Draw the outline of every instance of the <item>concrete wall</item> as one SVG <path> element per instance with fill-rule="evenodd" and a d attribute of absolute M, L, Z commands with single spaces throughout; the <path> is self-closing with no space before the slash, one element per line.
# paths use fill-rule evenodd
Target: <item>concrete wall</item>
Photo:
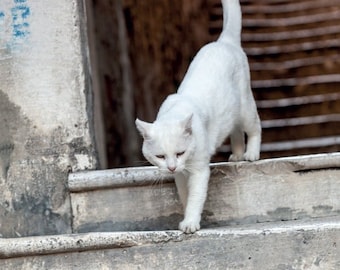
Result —
<path fill-rule="evenodd" d="M 85 20 L 82 0 L 1 0 L 0 7 L 0 195 L 0 236 L 9 237 L 63 233 L 71 232 L 71 215 L 67 181 L 68 172 L 86 169 L 94 169 L 97 165 L 95 150 L 91 108 L 92 104 L 92 95 L 89 82 L 88 59 Z"/>

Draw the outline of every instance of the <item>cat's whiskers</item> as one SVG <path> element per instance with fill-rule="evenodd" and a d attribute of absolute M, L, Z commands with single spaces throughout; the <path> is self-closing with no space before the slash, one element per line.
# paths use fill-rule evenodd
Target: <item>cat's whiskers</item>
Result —
<path fill-rule="evenodd" d="M 164 183 L 164 176 L 161 176 L 168 173 L 168 169 L 166 169 L 156 168 L 159 170 L 159 174 L 157 176 L 155 175 L 151 182 L 150 186 L 155 189 L 158 188 L 159 188 L 160 191 L 162 191 Z M 134 166 L 155 166 L 146 160 L 135 160 L 133 163 Z"/>
<path fill-rule="evenodd" d="M 162 179 L 160 178 L 155 178 L 157 179 L 153 179 L 152 183 L 151 181 L 151 186 L 153 187 L 157 187 L 159 184 L 162 185 Z"/>
<path fill-rule="evenodd" d="M 188 172 L 188 173 L 192 172 L 199 171 L 199 169 L 197 169 L 196 165 L 195 167 L 193 163 L 188 163 L 188 161 L 185 165 L 185 167 L 184 171 Z"/>
<path fill-rule="evenodd" d="M 152 189 L 156 190 L 160 192 L 162 192 L 163 188 L 164 180 L 164 178 L 160 176 L 156 178 L 152 181 L 151 185 Z"/>

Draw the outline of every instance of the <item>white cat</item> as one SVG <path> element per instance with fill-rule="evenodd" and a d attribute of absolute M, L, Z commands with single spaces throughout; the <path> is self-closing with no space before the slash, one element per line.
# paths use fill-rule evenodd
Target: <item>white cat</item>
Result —
<path fill-rule="evenodd" d="M 217 41 L 205 45 L 194 58 L 176 94 L 169 95 L 160 108 L 156 119 L 152 124 L 136 119 L 136 125 L 144 139 L 142 150 L 146 159 L 161 170 L 173 172 L 180 199 L 185 209 L 184 219 L 179 225 L 179 229 L 186 233 L 193 233 L 200 229 L 201 214 L 206 199 L 210 174 L 209 163 L 211 157 L 228 136 L 230 135 L 232 154 L 228 160 L 233 161 L 247 160 L 252 161 L 259 159 L 261 136 L 261 129 L 260 122 L 250 85 L 250 76 L 247 58 L 241 47 L 240 37 L 241 33 L 241 12 L 239 0 L 222 0 L 224 21 L 223 30 Z M 247 148 L 245 152 L 244 131 L 247 135 Z"/>

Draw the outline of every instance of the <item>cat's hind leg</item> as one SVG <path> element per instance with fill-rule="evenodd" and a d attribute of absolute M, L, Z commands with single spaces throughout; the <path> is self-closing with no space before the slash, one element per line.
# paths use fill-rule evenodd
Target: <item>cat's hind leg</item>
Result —
<path fill-rule="evenodd" d="M 239 128 L 235 128 L 231 134 L 230 136 L 231 148 L 232 153 L 229 158 L 229 161 L 233 161 L 232 162 L 244 160 L 245 144 L 244 138 L 244 134 L 243 130 Z"/>
<path fill-rule="evenodd" d="M 247 135 L 247 144 L 246 151 L 244 155 L 244 159 L 250 161 L 254 161 L 259 159 L 260 155 L 261 135 L 261 127 L 260 120 L 258 116 L 257 112 L 255 112 L 255 116 L 252 117 L 245 126 L 245 132 Z"/>

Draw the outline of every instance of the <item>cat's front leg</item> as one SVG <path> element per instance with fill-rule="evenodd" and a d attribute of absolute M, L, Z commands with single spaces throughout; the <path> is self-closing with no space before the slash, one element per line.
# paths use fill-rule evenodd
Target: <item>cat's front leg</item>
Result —
<path fill-rule="evenodd" d="M 193 173 L 190 174 L 188 180 L 188 193 L 187 202 L 185 210 L 184 220 L 179 224 L 179 229 L 186 233 L 193 233 L 200 229 L 201 214 L 203 210 L 203 208 L 207 195 L 208 185 L 210 174 L 210 169 L 208 164 L 206 167 L 203 167 Z"/>

